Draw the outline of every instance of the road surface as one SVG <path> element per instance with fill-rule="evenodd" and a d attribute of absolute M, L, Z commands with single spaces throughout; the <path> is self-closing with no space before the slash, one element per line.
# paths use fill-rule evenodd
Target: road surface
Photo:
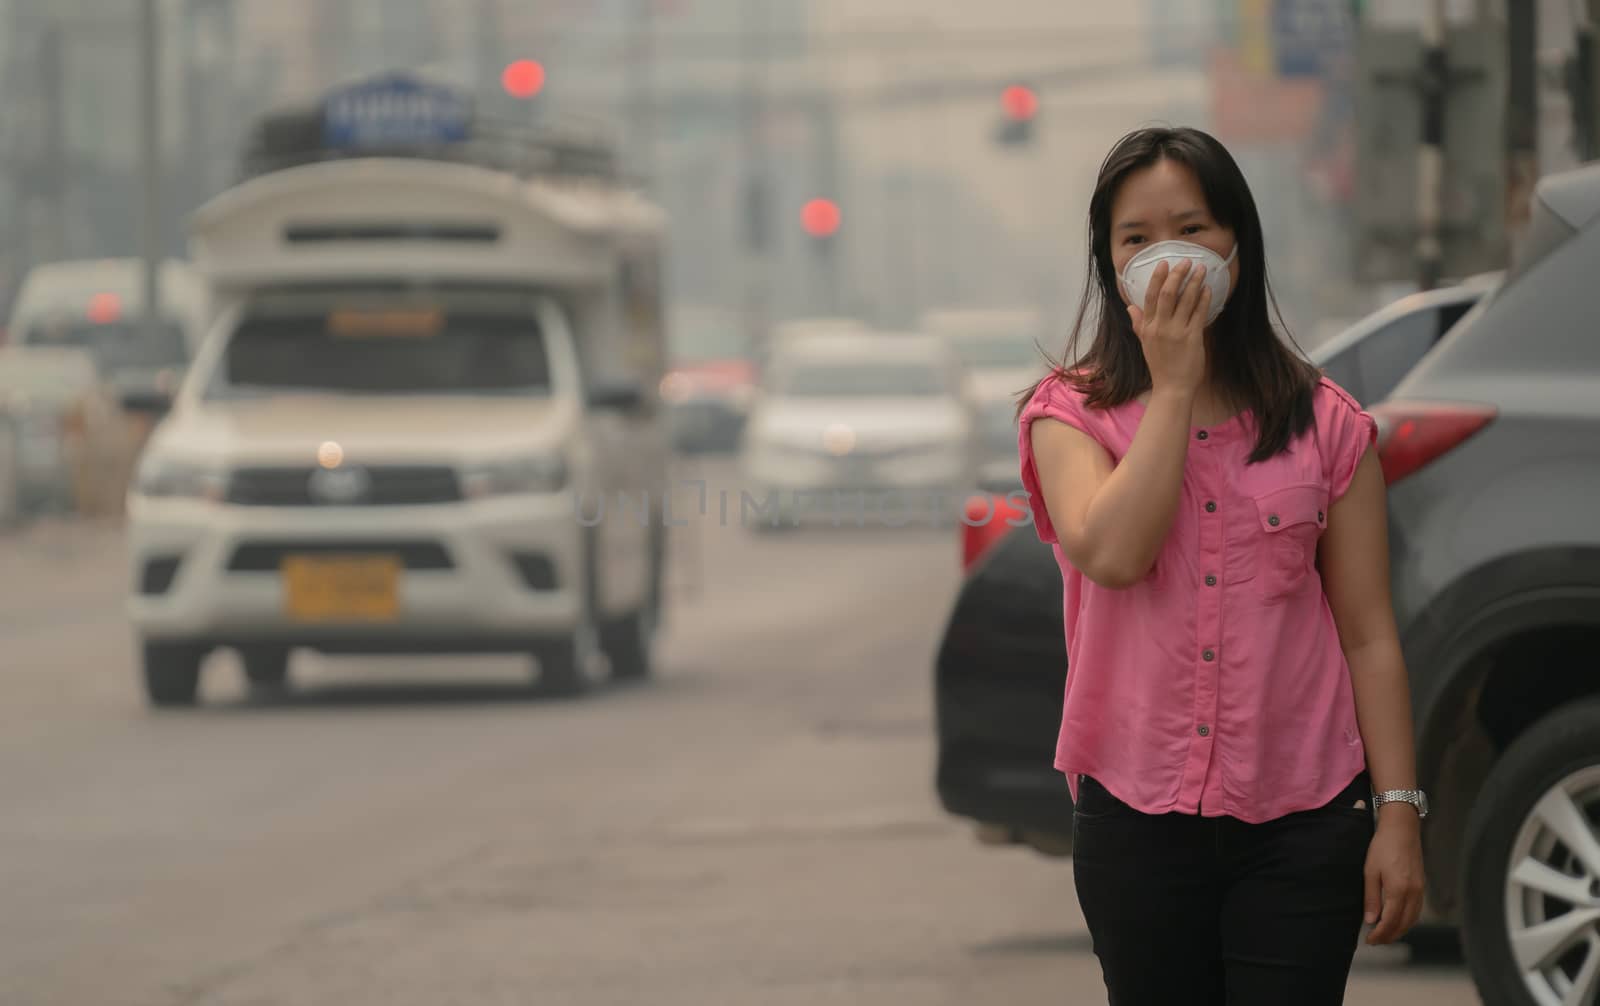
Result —
<path fill-rule="evenodd" d="M 251 700 L 229 656 L 209 666 L 202 709 L 156 715 L 143 707 L 120 605 L 124 581 L 118 531 L 52 523 L 0 535 L 0 1000 L 5 1006 L 338 1004 L 385 1006 L 820 1004 L 1104 1003 L 1066 861 L 976 845 L 968 828 L 943 816 L 932 795 L 930 658 L 959 573 L 953 532 L 824 530 L 769 537 L 718 525 L 714 518 L 677 533 L 671 616 L 656 680 L 570 702 L 529 699 L 514 660 L 298 660 L 290 697 Z M 1414 1006 L 1475 1002 L 1462 969 L 1408 966 L 1404 950 L 1360 954 L 1349 1001 Z"/>

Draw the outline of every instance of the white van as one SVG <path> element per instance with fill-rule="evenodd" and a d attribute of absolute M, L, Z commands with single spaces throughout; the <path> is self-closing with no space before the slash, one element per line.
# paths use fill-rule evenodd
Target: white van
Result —
<path fill-rule="evenodd" d="M 176 388 L 202 337 L 208 314 L 205 286 L 189 262 L 165 260 L 158 271 L 161 311 L 153 336 L 144 329 L 143 262 L 133 258 L 65 261 L 38 265 L 29 271 L 20 287 L 8 323 L 8 338 L 12 345 L 69 347 L 87 350 L 95 359 L 103 377 L 133 408 L 162 408 Z"/>
<path fill-rule="evenodd" d="M 147 698 L 158 706 L 193 703 L 205 654 L 218 647 L 237 648 L 252 684 L 281 684 L 295 647 L 342 653 L 515 652 L 533 656 L 542 688 L 570 695 L 592 684 L 597 657 L 617 676 L 646 675 L 661 599 L 664 535 L 657 515 L 666 482 L 667 433 L 653 397 L 664 365 L 658 282 L 663 216 L 634 194 L 604 180 L 525 177 L 467 164 L 409 158 L 363 158 L 295 166 L 249 180 L 197 211 L 191 249 L 215 299 L 215 319 L 169 415 L 149 445 L 130 495 L 131 619 L 141 640 Z"/>

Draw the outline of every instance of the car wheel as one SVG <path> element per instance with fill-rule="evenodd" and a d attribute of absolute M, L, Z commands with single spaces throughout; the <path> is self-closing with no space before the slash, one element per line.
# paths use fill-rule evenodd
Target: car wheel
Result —
<path fill-rule="evenodd" d="M 17 523 L 21 513 L 20 469 L 18 456 L 17 441 L 12 423 L 0 417 L 0 530 Z"/>
<path fill-rule="evenodd" d="M 651 672 L 651 653 L 656 624 L 656 605 L 651 601 L 637 611 L 608 625 L 603 635 L 602 646 L 610 663 L 613 677 L 619 680 L 640 680 L 648 677 Z"/>
<path fill-rule="evenodd" d="M 247 680 L 252 687 L 258 689 L 281 689 L 287 685 L 289 668 L 290 652 L 287 647 L 248 647 L 241 650 L 239 654 Z"/>
<path fill-rule="evenodd" d="M 569 636 L 544 642 L 534 647 L 534 657 L 538 665 L 535 687 L 538 694 L 549 697 L 576 698 L 591 692 L 597 683 L 594 669 L 594 660 L 600 649 L 598 634 L 591 620 L 585 617 Z"/>
<path fill-rule="evenodd" d="M 610 663 L 613 678 L 620 680 L 640 680 L 650 676 L 652 669 L 652 649 L 659 626 L 662 606 L 665 548 L 664 535 L 656 531 L 652 533 L 649 581 L 646 598 L 640 609 L 621 618 L 610 621 L 602 633 L 601 645 Z"/>
<path fill-rule="evenodd" d="M 1449 965 L 1460 966 L 1463 960 L 1463 951 L 1459 928 L 1448 925 L 1418 924 L 1401 939 L 1411 952 L 1411 960 L 1413 964 Z"/>
<path fill-rule="evenodd" d="M 581 609 L 576 624 L 566 636 L 542 642 L 534 648 L 534 656 L 538 665 L 535 686 L 539 694 L 551 697 L 578 697 L 591 691 L 596 683 L 593 670 L 595 659 L 601 653 L 602 645 L 594 614 L 597 610 L 600 593 L 598 577 L 598 542 L 595 530 L 585 529 L 582 545 L 584 560 L 585 579 Z"/>
<path fill-rule="evenodd" d="M 184 643 L 144 643 L 142 657 L 144 685 L 148 702 L 153 706 L 162 708 L 191 706 L 196 703 L 201 670 L 206 651 L 202 646 Z"/>
<path fill-rule="evenodd" d="M 1600 986 L 1600 823 L 1600 703 L 1585 703 L 1557 711 L 1523 733 L 1498 760 L 1474 803 L 1465 836 L 1463 939 L 1470 968 L 1485 1002 L 1535 1005 L 1594 1002 Z"/>
<path fill-rule="evenodd" d="M 775 521 L 763 515 L 746 522 L 746 526 L 750 532 L 757 535 L 770 536 L 781 535 L 798 529 L 798 524 L 789 513 L 779 515 Z"/>

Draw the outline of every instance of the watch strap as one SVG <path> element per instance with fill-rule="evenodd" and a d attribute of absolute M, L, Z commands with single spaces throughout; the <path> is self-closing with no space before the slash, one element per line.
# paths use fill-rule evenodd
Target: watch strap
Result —
<path fill-rule="evenodd" d="M 1415 789 L 1403 789 L 1375 792 L 1373 800 L 1375 809 L 1380 808 L 1387 803 L 1407 803 L 1416 808 L 1420 816 L 1425 817 L 1427 813 L 1426 797 L 1423 791 Z"/>

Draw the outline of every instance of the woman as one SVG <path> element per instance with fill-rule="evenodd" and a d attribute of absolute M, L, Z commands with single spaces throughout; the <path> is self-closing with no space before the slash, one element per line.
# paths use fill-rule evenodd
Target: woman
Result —
<path fill-rule="evenodd" d="M 1092 271 L 1077 325 L 1099 307 L 1093 343 L 1081 354 L 1074 333 L 1070 371 L 1059 368 L 1030 391 L 1019 414 L 1022 472 L 1038 534 L 1053 546 L 1063 576 L 1069 668 L 1057 757 L 1075 800 L 1074 881 L 1113 1004 L 1340 1004 L 1362 923 L 1373 924 L 1368 943 L 1391 943 L 1415 923 L 1421 908 L 1420 818 L 1427 806 L 1416 787 L 1409 690 L 1389 596 L 1384 484 L 1375 451 L 1376 423 L 1353 399 L 1289 349 L 1271 321 L 1261 224 L 1242 172 L 1217 140 L 1194 129 L 1145 129 L 1121 139 L 1103 165 L 1090 207 Z"/>

